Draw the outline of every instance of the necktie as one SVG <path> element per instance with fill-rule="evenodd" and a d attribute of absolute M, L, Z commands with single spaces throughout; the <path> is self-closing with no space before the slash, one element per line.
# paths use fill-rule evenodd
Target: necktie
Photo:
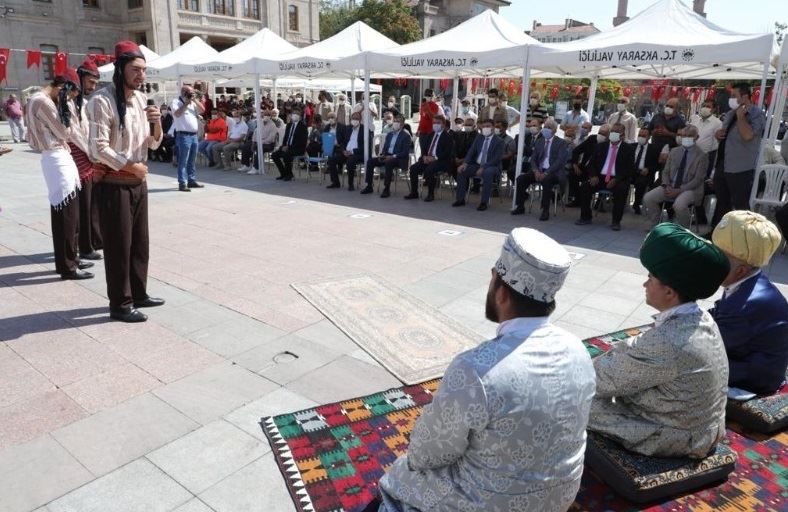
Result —
<path fill-rule="evenodd" d="M 435 133 L 433 137 L 432 142 L 429 148 L 428 155 L 434 157 L 435 155 L 435 149 L 440 135 L 439 133 Z"/>
<path fill-rule="evenodd" d="M 490 137 L 486 137 L 482 148 L 482 151 L 480 159 L 480 165 L 484 165 L 486 162 L 487 158 L 487 154 L 489 147 Z"/>
<path fill-rule="evenodd" d="M 393 155 L 396 142 L 398 136 L 398 132 L 394 132 L 392 135 L 388 150 L 388 154 Z"/>
<path fill-rule="evenodd" d="M 641 169 L 641 160 L 646 146 L 644 145 L 639 146 L 639 147 L 635 162 L 638 169 Z"/>
<path fill-rule="evenodd" d="M 609 183 L 612 177 L 611 175 L 614 168 L 618 149 L 618 145 L 611 144 L 610 149 L 610 156 L 608 165 L 605 174 L 605 183 Z"/>
<path fill-rule="evenodd" d="M 685 169 L 687 163 L 688 155 L 688 150 L 684 148 L 684 151 L 677 173 L 673 183 L 673 188 L 678 188 L 682 185 Z"/>
<path fill-rule="evenodd" d="M 289 137 L 288 142 L 288 146 L 291 146 L 293 141 L 296 125 L 295 123 L 291 123 L 290 128 L 291 128 Z"/>
<path fill-rule="evenodd" d="M 552 136 L 548 141 L 545 150 L 545 154 L 541 164 L 542 170 L 547 170 L 549 167 L 549 158 L 552 140 Z"/>

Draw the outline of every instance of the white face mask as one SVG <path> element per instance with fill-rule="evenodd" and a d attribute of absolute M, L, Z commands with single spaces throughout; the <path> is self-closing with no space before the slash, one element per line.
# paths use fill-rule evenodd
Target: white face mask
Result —
<path fill-rule="evenodd" d="M 706 118 L 708 118 L 711 114 L 712 113 L 711 108 L 707 107 L 701 107 L 700 112 L 701 117 Z"/>
<path fill-rule="evenodd" d="M 458 132 L 462 131 L 463 127 L 464 126 L 460 124 L 456 124 L 454 125 L 453 125 L 452 129 L 454 132 Z"/>
<path fill-rule="evenodd" d="M 676 138 L 676 142 L 677 144 L 681 144 L 682 142 L 682 137 L 679 135 L 677 135 Z"/>
<path fill-rule="evenodd" d="M 395 103 L 396 102 L 391 101 L 390 100 L 387 104 L 389 108 L 390 108 L 394 107 Z"/>
<path fill-rule="evenodd" d="M 355 119 L 351 120 L 351 125 L 354 127 L 358 127 L 360 125 L 360 121 Z"/>
<path fill-rule="evenodd" d="M 394 122 L 392 125 L 393 130 L 398 131 L 401 129 L 401 124 L 398 122 Z"/>
<path fill-rule="evenodd" d="M 266 123 L 268 123 L 270 120 L 271 119 L 270 116 L 264 116 L 263 118 L 263 122 Z"/>
<path fill-rule="evenodd" d="M 675 110 L 671 107 L 665 107 L 664 111 L 665 115 L 669 115 L 667 116 L 673 115 L 674 111 Z"/>
<path fill-rule="evenodd" d="M 339 105 L 343 105 L 345 104 L 345 100 L 341 99 L 339 100 L 338 101 Z"/>
<path fill-rule="evenodd" d="M 529 103 L 532 106 L 536 106 L 539 104 L 539 100 L 536 98 L 530 98 Z"/>
<path fill-rule="evenodd" d="M 732 97 L 730 98 L 729 98 L 728 102 L 730 109 L 735 110 L 739 107 L 739 102 L 737 98 L 733 97 Z"/>
<path fill-rule="evenodd" d="M 599 143 L 603 143 L 607 141 L 607 136 L 602 134 L 597 134 L 597 142 Z"/>
<path fill-rule="evenodd" d="M 617 108 L 618 112 L 622 112 L 626 110 L 626 104 L 622 103 L 618 103 L 617 106 Z"/>
<path fill-rule="evenodd" d="M 529 129 L 530 133 L 534 135 L 538 134 L 540 132 L 540 128 L 536 126 L 530 126 Z"/>
<path fill-rule="evenodd" d="M 439 133 L 441 132 L 443 128 L 443 124 L 433 124 L 433 131 L 437 133 Z"/>
<path fill-rule="evenodd" d="M 695 143 L 695 141 L 693 137 L 682 137 L 681 140 L 681 145 L 686 148 L 692 147 Z"/>
<path fill-rule="evenodd" d="M 486 127 L 482 128 L 482 134 L 486 137 L 487 137 L 493 134 L 493 129 L 489 127 Z"/>
<path fill-rule="evenodd" d="M 637 142 L 641 145 L 645 145 L 647 142 L 647 138 L 645 137 L 638 137 Z"/>
<path fill-rule="evenodd" d="M 466 106 L 464 106 L 462 107 L 462 111 L 464 114 L 468 114 L 470 110 L 470 108 Z"/>
<path fill-rule="evenodd" d="M 493 105 L 497 104 L 498 100 L 497 98 L 493 97 L 489 97 L 488 99 L 488 103 L 491 105 Z"/>
<path fill-rule="evenodd" d="M 494 131 L 495 135 L 499 135 L 501 134 L 501 130 L 499 128 L 495 128 Z"/>
<path fill-rule="evenodd" d="M 619 142 L 621 137 L 619 133 L 617 132 L 610 132 L 609 137 L 609 139 L 611 143 L 615 143 Z"/>
<path fill-rule="evenodd" d="M 386 119 L 384 120 L 385 124 L 390 125 L 393 123 L 393 119 Z"/>
<path fill-rule="evenodd" d="M 291 117 L 291 121 L 296 123 L 300 121 L 300 115 L 296 114 L 292 114 Z"/>
<path fill-rule="evenodd" d="M 501 101 L 500 103 L 502 107 L 506 107 L 508 105 L 508 101 Z"/>
<path fill-rule="evenodd" d="M 475 130 L 474 126 L 464 126 L 464 131 L 467 132 L 473 132 Z"/>

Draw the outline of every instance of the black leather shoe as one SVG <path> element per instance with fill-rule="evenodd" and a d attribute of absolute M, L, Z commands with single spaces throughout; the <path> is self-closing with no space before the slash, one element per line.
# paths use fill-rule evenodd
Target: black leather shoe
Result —
<path fill-rule="evenodd" d="M 93 273 L 80 270 L 76 270 L 74 271 L 65 273 L 60 275 L 62 280 L 81 280 L 90 279 L 94 277 Z"/>
<path fill-rule="evenodd" d="M 465 206 L 465 204 L 466 204 L 464 200 L 458 200 L 453 203 L 452 202 L 452 207 L 458 207 Z"/>
<path fill-rule="evenodd" d="M 195 181 L 189 181 L 187 185 L 189 189 L 194 188 L 204 188 L 204 185 L 201 184 Z"/>
<path fill-rule="evenodd" d="M 425 197 L 424 201 L 426 202 L 430 202 L 434 201 L 434 196 L 433 194 L 429 194 Z"/>
<path fill-rule="evenodd" d="M 385 189 L 385 187 L 380 196 L 382 198 L 386 198 L 390 197 L 390 193 L 389 189 Z"/>
<path fill-rule="evenodd" d="M 418 199 L 419 195 L 416 193 L 411 193 L 409 194 L 404 196 L 404 199 L 409 200 L 414 199 Z"/>
<path fill-rule="evenodd" d="M 477 206 L 477 211 L 483 211 L 487 210 L 488 206 L 487 203 L 480 203 L 478 207 Z"/>
<path fill-rule="evenodd" d="M 183 184 L 180 184 L 179 187 L 179 191 L 184 192 L 191 192 L 187 185 Z"/>
<path fill-rule="evenodd" d="M 547 210 L 543 210 L 542 213 L 539 218 L 540 221 L 545 221 L 549 220 L 549 213 Z"/>
<path fill-rule="evenodd" d="M 524 207 L 517 207 L 510 211 L 511 216 L 512 215 L 521 215 L 525 213 Z"/>
<path fill-rule="evenodd" d="M 78 269 L 82 270 L 93 267 L 95 263 L 88 261 L 80 261 L 82 260 L 78 261 Z"/>
<path fill-rule="evenodd" d="M 593 222 L 589 219 L 578 219 L 575 223 L 575 225 L 579 225 L 580 226 L 585 225 L 589 225 Z"/>
<path fill-rule="evenodd" d="M 568 202 L 566 206 L 571 208 L 575 208 L 580 206 L 579 201 L 577 201 L 573 200 L 573 201 Z"/>
<path fill-rule="evenodd" d="M 284 176 L 280 176 L 275 178 L 277 180 L 283 180 L 284 178 Z"/>
<path fill-rule="evenodd" d="M 636 215 L 640 215 L 642 214 L 640 206 L 633 206 L 633 210 Z"/>
<path fill-rule="evenodd" d="M 95 250 L 90 253 L 86 254 L 80 254 L 80 260 L 102 260 L 103 256 Z"/>
<path fill-rule="evenodd" d="M 145 322 L 148 317 L 134 308 L 130 308 L 125 310 L 110 311 L 110 318 L 120 321 L 130 323 L 134 323 Z"/>
<path fill-rule="evenodd" d="M 614 223 L 611 225 L 611 229 L 614 231 L 620 231 L 621 229 L 620 223 Z"/>
<path fill-rule="evenodd" d="M 341 185 L 337 183 L 332 183 L 325 188 L 330 189 L 336 189 L 341 187 Z"/>
<path fill-rule="evenodd" d="M 366 195 L 366 194 L 370 194 L 374 191 L 372 186 L 367 186 L 361 190 L 360 193 Z"/>
<path fill-rule="evenodd" d="M 352 184 L 348 186 L 348 191 L 355 191 L 355 188 Z"/>
<path fill-rule="evenodd" d="M 161 306 L 165 304 L 165 300 L 160 298 L 150 297 L 150 296 L 140 301 L 134 301 L 134 306 L 137 308 L 154 307 Z"/>

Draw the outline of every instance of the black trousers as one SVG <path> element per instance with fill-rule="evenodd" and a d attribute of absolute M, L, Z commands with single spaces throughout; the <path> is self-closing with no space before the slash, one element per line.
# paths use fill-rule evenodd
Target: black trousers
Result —
<path fill-rule="evenodd" d="M 418 181 L 419 175 L 423 174 L 425 184 L 428 189 L 428 195 L 433 197 L 436 184 L 437 178 L 442 172 L 447 171 L 451 167 L 437 160 L 427 165 L 421 157 L 409 170 L 409 174 L 411 186 L 411 193 L 414 194 L 418 192 Z"/>
<path fill-rule="evenodd" d="M 713 184 L 717 201 L 711 224 L 712 229 L 716 226 L 724 215 L 732 210 L 749 210 L 749 200 L 753 184 L 754 176 L 754 170 L 750 170 L 738 173 L 732 173 L 722 172 L 718 170 L 714 176 Z"/>
<path fill-rule="evenodd" d="M 647 175 L 643 175 L 638 172 L 638 173 L 634 181 L 635 191 L 633 207 L 638 207 L 642 206 L 645 193 L 652 189 L 654 185 L 655 171 L 650 171 Z"/>
<path fill-rule="evenodd" d="M 611 190 L 613 203 L 612 220 L 614 224 L 620 223 L 624 212 L 629 191 L 629 181 L 617 181 L 612 190 L 607 188 L 604 179 L 600 178 L 597 186 L 592 186 L 589 181 L 585 181 L 581 184 L 580 193 L 581 220 L 592 220 L 592 211 L 591 204 L 594 193 L 598 191 L 607 190 Z"/>
<path fill-rule="evenodd" d="M 82 188 L 79 193 L 79 225 L 78 230 L 79 250 L 80 254 L 88 254 L 102 247 L 102 240 L 100 232 L 100 220 L 97 205 L 94 199 L 96 193 L 92 178 L 88 178 L 81 183 Z"/>
<path fill-rule="evenodd" d="M 777 224 L 782 233 L 784 238 L 788 238 L 788 203 L 777 210 L 776 214 L 776 218 Z"/>
<path fill-rule="evenodd" d="M 529 171 L 517 177 L 516 182 L 516 192 L 515 203 L 516 207 L 524 207 L 527 190 L 532 184 L 537 183 L 536 177 L 534 171 Z M 542 187 L 541 202 L 541 210 L 549 210 L 553 197 L 553 187 L 562 185 L 558 176 L 554 174 L 547 174 L 540 183 Z"/>
<path fill-rule="evenodd" d="M 77 270 L 78 259 L 77 254 L 79 218 L 79 195 L 75 195 L 68 203 L 59 208 L 50 207 L 53 245 L 55 261 L 55 269 L 58 274 L 63 274 Z"/>
<path fill-rule="evenodd" d="M 242 166 L 248 166 L 251 164 L 253 151 L 255 144 L 253 141 L 245 141 L 241 146 L 241 153 L 242 151 L 241 162 Z"/>
<path fill-rule="evenodd" d="M 374 169 L 377 167 L 384 167 L 384 187 L 387 191 L 391 184 L 394 170 L 400 167 L 400 162 L 396 159 L 386 160 L 387 154 L 380 157 L 371 158 L 367 161 L 365 173 L 365 180 L 368 186 L 372 186 L 374 175 Z"/>
<path fill-rule="evenodd" d="M 346 166 L 348 171 L 348 182 L 349 188 L 353 188 L 356 168 L 359 163 L 363 162 L 363 155 L 359 155 L 353 154 L 347 157 L 341 152 L 335 152 L 328 160 L 327 165 L 331 178 L 332 184 L 340 184 L 339 175 L 343 166 Z"/>
<path fill-rule="evenodd" d="M 144 182 L 137 185 L 119 185 L 104 183 L 99 184 L 99 207 L 104 248 L 104 261 L 110 309 L 116 311 L 132 307 L 135 300 L 144 300 L 147 296 L 146 287 L 149 256 L 148 205 L 148 185 Z"/>
<path fill-rule="evenodd" d="M 272 153 L 271 157 L 279 172 L 281 177 L 293 177 L 292 168 L 293 161 L 296 155 L 292 153 L 290 147 L 286 150 L 280 149 Z"/>

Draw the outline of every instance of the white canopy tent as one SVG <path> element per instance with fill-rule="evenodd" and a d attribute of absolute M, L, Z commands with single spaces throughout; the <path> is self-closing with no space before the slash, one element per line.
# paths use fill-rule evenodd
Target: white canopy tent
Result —
<path fill-rule="evenodd" d="M 769 142 L 773 145 L 778 135 L 780 122 L 785 108 L 788 81 L 785 80 L 788 78 L 788 41 L 783 41 L 782 47 L 780 53 L 774 60 L 775 66 L 777 70 L 777 76 L 774 83 L 772 100 L 767 113 L 767 121 L 770 121 L 767 127 L 767 134 Z"/>
<path fill-rule="evenodd" d="M 273 88 L 274 86 L 288 89 L 325 90 L 331 92 L 336 92 L 349 91 L 353 89 L 360 89 L 364 87 L 364 82 L 357 78 L 353 81 L 346 79 L 317 78 L 319 79 L 260 79 L 259 86 L 263 88 Z M 216 85 L 224 87 L 254 87 L 254 78 L 237 78 L 239 79 L 221 80 L 217 80 Z M 382 85 L 370 84 L 370 91 L 378 93 L 382 92 Z"/>
<path fill-rule="evenodd" d="M 112 81 L 113 76 L 115 67 L 114 63 L 110 63 L 103 66 L 99 67 L 100 79 L 103 82 L 108 82 Z M 147 63 L 149 63 L 159 58 L 159 54 L 154 52 L 144 45 L 140 45 L 140 49 L 145 57 Z"/>
<path fill-rule="evenodd" d="M 219 53 L 199 37 L 195 36 L 168 54 L 164 55 L 153 61 L 148 63 L 147 73 L 149 78 L 155 80 L 179 80 L 181 76 L 192 76 L 188 73 L 182 71 L 192 69 L 193 64 L 206 61 L 206 59 L 214 60 Z"/>

